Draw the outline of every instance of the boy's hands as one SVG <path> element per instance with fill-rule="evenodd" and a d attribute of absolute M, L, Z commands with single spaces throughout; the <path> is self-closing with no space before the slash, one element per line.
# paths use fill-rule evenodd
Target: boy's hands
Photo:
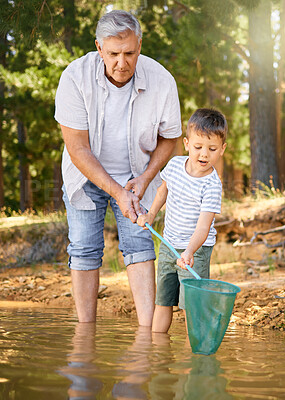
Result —
<path fill-rule="evenodd" d="M 142 227 L 143 227 L 144 231 L 145 230 L 149 229 L 145 226 L 145 223 L 147 223 L 151 226 L 154 220 L 154 219 L 153 215 L 148 212 L 149 213 L 144 214 L 140 214 L 138 215 L 137 224 Z"/>
<path fill-rule="evenodd" d="M 177 265 L 181 268 L 187 270 L 186 265 L 190 266 L 192 268 L 194 264 L 194 254 L 186 250 L 182 253 L 181 254 L 181 258 L 177 259 Z"/>
<path fill-rule="evenodd" d="M 185 265 L 188 265 L 192 268 L 194 264 L 194 254 L 203 244 L 207 238 L 213 220 L 216 213 L 208 212 L 201 212 L 194 232 L 185 251 L 181 254 L 181 258 L 177 260 L 177 265 L 183 269 L 187 269 Z"/>

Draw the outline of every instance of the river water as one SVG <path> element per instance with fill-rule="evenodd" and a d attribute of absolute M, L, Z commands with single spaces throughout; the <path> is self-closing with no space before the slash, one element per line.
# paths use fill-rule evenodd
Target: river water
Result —
<path fill-rule="evenodd" d="M 186 340 L 183 324 L 175 321 L 169 334 L 152 334 L 149 329 L 138 327 L 136 320 L 125 317 L 99 317 L 96 324 L 79 324 L 72 310 L 34 309 L 0 309 L 0 399 L 7 400 L 47 400 L 68 399 L 76 400 L 97 399 L 104 400 L 113 399 L 194 400 L 263 399 L 285 399 L 285 333 L 242 327 L 229 327 L 222 343 L 216 354 L 210 356 L 194 355 Z"/>

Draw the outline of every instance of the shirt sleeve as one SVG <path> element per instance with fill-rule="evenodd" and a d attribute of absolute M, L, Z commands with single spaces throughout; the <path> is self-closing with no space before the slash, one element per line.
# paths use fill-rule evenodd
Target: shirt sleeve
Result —
<path fill-rule="evenodd" d="M 219 214 L 221 213 L 222 188 L 222 184 L 220 183 L 216 183 L 211 185 L 206 185 L 204 193 L 202 198 L 201 211 L 202 212 L 211 212 Z"/>
<path fill-rule="evenodd" d="M 160 173 L 160 175 L 161 179 L 167 182 L 168 177 L 169 179 L 169 174 L 171 173 L 171 169 L 172 159 L 171 159 L 162 170 Z"/>
<path fill-rule="evenodd" d="M 163 113 L 161 119 L 158 132 L 160 136 L 167 139 L 167 138 L 171 139 L 172 138 L 180 137 L 182 133 L 181 122 L 181 117 L 180 106 L 177 88 L 176 83 L 173 77 L 171 75 L 171 80 L 170 85 L 169 92 L 166 98 L 164 105 Z"/>
<path fill-rule="evenodd" d="M 55 103 L 55 120 L 61 124 L 70 128 L 81 130 L 89 130 L 88 119 L 88 114 L 85 106 L 83 97 L 80 91 L 78 86 L 68 70 L 64 70 L 62 74 L 59 83 L 56 94 Z"/>

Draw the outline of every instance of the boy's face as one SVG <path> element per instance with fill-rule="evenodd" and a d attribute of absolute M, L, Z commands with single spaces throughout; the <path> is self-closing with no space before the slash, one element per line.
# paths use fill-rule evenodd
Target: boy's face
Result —
<path fill-rule="evenodd" d="M 189 159 L 186 166 L 186 169 L 189 174 L 194 177 L 200 177 L 205 176 L 209 174 L 213 171 L 213 168 L 224 153 L 226 147 L 226 143 L 222 144 L 222 139 L 218 135 L 212 134 L 209 138 L 204 134 L 200 134 L 194 131 L 190 131 L 188 134 L 188 138 L 184 138 L 184 145 L 186 150 L 189 154 Z"/>

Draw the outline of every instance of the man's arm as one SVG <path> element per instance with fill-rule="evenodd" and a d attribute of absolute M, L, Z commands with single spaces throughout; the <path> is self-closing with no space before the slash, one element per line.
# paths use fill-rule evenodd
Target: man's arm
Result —
<path fill-rule="evenodd" d="M 158 135 L 158 140 L 156 149 L 154 150 L 152 154 L 147 168 L 142 175 L 129 181 L 125 187 L 126 190 L 132 190 L 135 195 L 140 199 L 142 198 L 148 186 L 153 179 L 160 170 L 166 163 L 169 159 L 174 149 L 178 138 L 170 139 L 166 139 Z"/>
<path fill-rule="evenodd" d="M 93 154 L 90 147 L 88 130 L 78 130 L 66 127 L 61 124 L 61 128 L 64 141 L 72 162 L 80 171 L 85 177 L 109 194 L 116 200 L 124 216 L 130 218 L 132 222 L 136 222 L 137 216 L 140 212 L 139 200 L 137 196 L 125 189 L 114 180 L 110 176 L 105 170 Z"/>

